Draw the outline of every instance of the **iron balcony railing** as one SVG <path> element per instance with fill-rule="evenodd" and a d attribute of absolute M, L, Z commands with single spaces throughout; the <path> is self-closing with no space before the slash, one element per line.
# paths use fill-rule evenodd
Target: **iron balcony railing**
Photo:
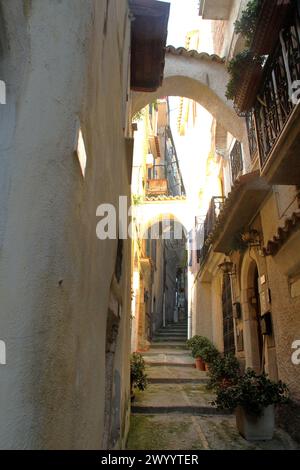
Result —
<path fill-rule="evenodd" d="M 157 164 L 159 165 L 154 165 L 147 171 L 149 171 L 148 176 L 148 180 L 152 180 L 165 179 L 167 178 L 166 165 L 164 164 Z"/>
<path fill-rule="evenodd" d="M 236 141 L 230 153 L 230 160 L 232 179 L 233 184 L 237 178 L 242 174 L 243 170 L 243 166 L 242 147 L 240 141 Z"/>
<path fill-rule="evenodd" d="M 264 75 L 262 85 L 257 98 L 254 110 L 256 125 L 261 167 L 262 169 L 267 162 L 274 146 L 281 134 L 290 116 L 297 105 L 297 100 L 292 100 L 292 95 L 294 91 L 294 85 L 299 91 L 300 69 L 300 23 L 298 10 L 295 8 L 294 12 L 290 17 L 289 24 L 280 33 L 277 46 L 274 51 L 269 57 L 264 68 Z"/>
<path fill-rule="evenodd" d="M 203 244 L 199 251 L 197 249 L 197 260 L 200 265 L 204 263 L 207 257 L 210 248 L 209 237 L 213 230 L 215 226 L 216 222 L 225 200 L 225 197 L 218 196 L 211 199 L 210 205 L 203 224 L 200 229 L 203 230 Z"/>
<path fill-rule="evenodd" d="M 168 195 L 169 191 L 168 190 L 168 185 L 166 165 L 164 163 L 159 165 L 155 165 L 148 169 L 148 175 L 146 187 L 146 195 L 151 196 Z"/>
<path fill-rule="evenodd" d="M 253 162 L 257 156 L 258 146 L 256 134 L 255 123 L 254 113 L 253 110 L 247 114 L 246 117 L 246 121 L 248 137 L 249 146 L 251 161 Z"/>

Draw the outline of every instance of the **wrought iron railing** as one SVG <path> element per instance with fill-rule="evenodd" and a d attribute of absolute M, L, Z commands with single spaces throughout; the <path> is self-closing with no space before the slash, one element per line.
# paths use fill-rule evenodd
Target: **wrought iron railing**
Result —
<path fill-rule="evenodd" d="M 209 237 L 213 230 L 220 212 L 225 200 L 225 197 L 218 196 L 220 197 L 212 197 L 209 208 L 205 219 L 202 227 L 203 233 L 203 244 L 201 249 L 197 251 L 197 259 L 201 266 L 205 262 L 210 248 Z"/>
<path fill-rule="evenodd" d="M 278 44 L 273 53 L 269 57 L 264 68 L 264 77 L 254 110 L 256 123 L 261 168 L 263 168 L 268 160 L 274 146 L 282 132 L 290 116 L 297 104 L 296 100 L 292 100 L 293 86 L 300 78 L 300 28 L 299 13 L 295 7 L 294 13 L 290 18 L 289 25 L 284 28 L 280 33 L 278 40 Z"/>
<path fill-rule="evenodd" d="M 164 164 L 157 164 L 159 165 L 154 165 L 150 168 L 149 169 L 148 179 L 151 180 L 165 179 L 167 178 L 166 165 Z"/>
<path fill-rule="evenodd" d="M 254 114 L 253 110 L 247 114 L 246 117 L 246 121 L 248 137 L 249 146 L 251 162 L 252 160 L 253 162 L 257 154 L 258 147 L 256 134 L 255 125 L 255 121 Z"/>
<path fill-rule="evenodd" d="M 243 168 L 243 164 L 242 147 L 240 142 L 236 141 L 230 153 L 230 162 L 231 166 L 232 182 L 233 182 L 242 174 Z"/>

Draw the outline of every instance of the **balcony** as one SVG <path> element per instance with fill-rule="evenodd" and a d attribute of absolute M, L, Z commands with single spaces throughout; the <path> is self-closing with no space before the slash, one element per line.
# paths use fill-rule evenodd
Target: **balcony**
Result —
<path fill-rule="evenodd" d="M 233 2 L 233 0 L 200 0 L 199 14 L 203 19 L 210 20 L 228 20 L 230 16 L 230 13 Z"/>
<path fill-rule="evenodd" d="M 200 265 L 203 265 L 207 258 L 211 245 L 210 240 L 210 236 L 213 232 L 219 215 L 223 206 L 225 199 L 224 197 L 213 197 L 211 200 L 208 212 L 204 221 L 201 228 L 203 233 L 203 245 L 201 249 L 197 251 L 197 261 L 200 262 Z"/>
<path fill-rule="evenodd" d="M 249 225 L 258 212 L 261 205 L 270 192 L 270 187 L 259 174 L 259 170 L 241 176 L 234 184 L 231 191 L 222 206 L 219 216 L 215 222 L 213 230 L 209 237 L 208 242 L 213 243 L 213 248 L 215 252 L 227 254 L 236 249 L 237 239 L 237 235 L 241 234 L 245 228 Z"/>
<path fill-rule="evenodd" d="M 277 45 L 269 56 L 264 68 L 264 73 L 261 85 L 254 108 L 254 112 L 260 161 L 261 175 L 271 184 L 284 184 L 288 185 L 299 184 L 300 180 L 300 127 L 299 123 L 300 113 L 299 99 L 300 77 L 300 19 L 296 6 L 289 16 L 285 26 L 279 34 Z"/>
<path fill-rule="evenodd" d="M 170 4 L 151 0 L 130 0 L 129 4 L 131 12 L 134 18 L 131 28 L 131 89 L 135 91 L 155 92 L 162 83 L 165 59 L 165 50 Z"/>
<path fill-rule="evenodd" d="M 146 188 L 146 196 L 151 196 L 168 195 L 168 182 L 166 174 L 166 165 L 155 165 L 148 169 L 148 176 Z"/>

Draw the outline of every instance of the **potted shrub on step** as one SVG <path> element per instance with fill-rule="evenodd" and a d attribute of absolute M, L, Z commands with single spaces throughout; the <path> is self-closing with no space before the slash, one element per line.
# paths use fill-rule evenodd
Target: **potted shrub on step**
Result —
<path fill-rule="evenodd" d="M 210 363 L 213 359 L 219 353 L 215 347 L 207 337 L 196 335 L 187 341 L 187 346 L 191 351 L 192 356 L 195 358 L 195 365 L 198 370 L 205 371 L 206 369 L 205 363 Z"/>
<path fill-rule="evenodd" d="M 147 384 L 147 376 L 145 372 L 145 362 L 141 354 L 137 353 L 132 353 L 130 361 L 130 368 L 131 390 L 131 401 L 133 401 L 135 397 L 134 390 L 136 388 L 142 391 L 146 390 Z"/>
<path fill-rule="evenodd" d="M 248 369 L 241 377 L 239 377 L 236 383 L 227 387 L 218 387 L 216 401 L 213 403 L 220 409 L 235 410 L 236 416 L 236 424 L 239 432 L 245 439 L 250 441 L 265 440 L 272 440 L 275 426 L 275 416 L 274 409 L 275 405 L 289 403 L 289 396 L 288 387 L 280 381 L 276 382 L 271 381 L 266 374 L 257 375 L 253 370 Z"/>
<path fill-rule="evenodd" d="M 224 356 L 220 355 L 215 358 L 212 363 L 209 370 L 209 375 L 210 379 L 208 385 L 208 389 L 217 389 L 220 387 L 227 387 L 236 383 L 241 375 L 240 365 L 237 359 L 234 354 L 230 353 Z"/>

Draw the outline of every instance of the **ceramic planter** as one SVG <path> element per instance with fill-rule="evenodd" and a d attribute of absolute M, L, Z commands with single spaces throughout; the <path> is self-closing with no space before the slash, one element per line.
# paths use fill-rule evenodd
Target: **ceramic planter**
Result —
<path fill-rule="evenodd" d="M 237 407 L 236 412 L 236 422 L 237 428 L 239 432 L 246 440 L 250 441 L 271 440 L 273 437 L 275 425 L 275 420 L 274 405 L 270 405 L 264 409 L 263 413 L 259 416 L 251 415 L 241 406 Z"/>
<path fill-rule="evenodd" d="M 195 363 L 196 369 L 201 371 L 205 371 L 205 363 L 202 359 L 201 357 L 196 357 L 195 359 Z"/>

